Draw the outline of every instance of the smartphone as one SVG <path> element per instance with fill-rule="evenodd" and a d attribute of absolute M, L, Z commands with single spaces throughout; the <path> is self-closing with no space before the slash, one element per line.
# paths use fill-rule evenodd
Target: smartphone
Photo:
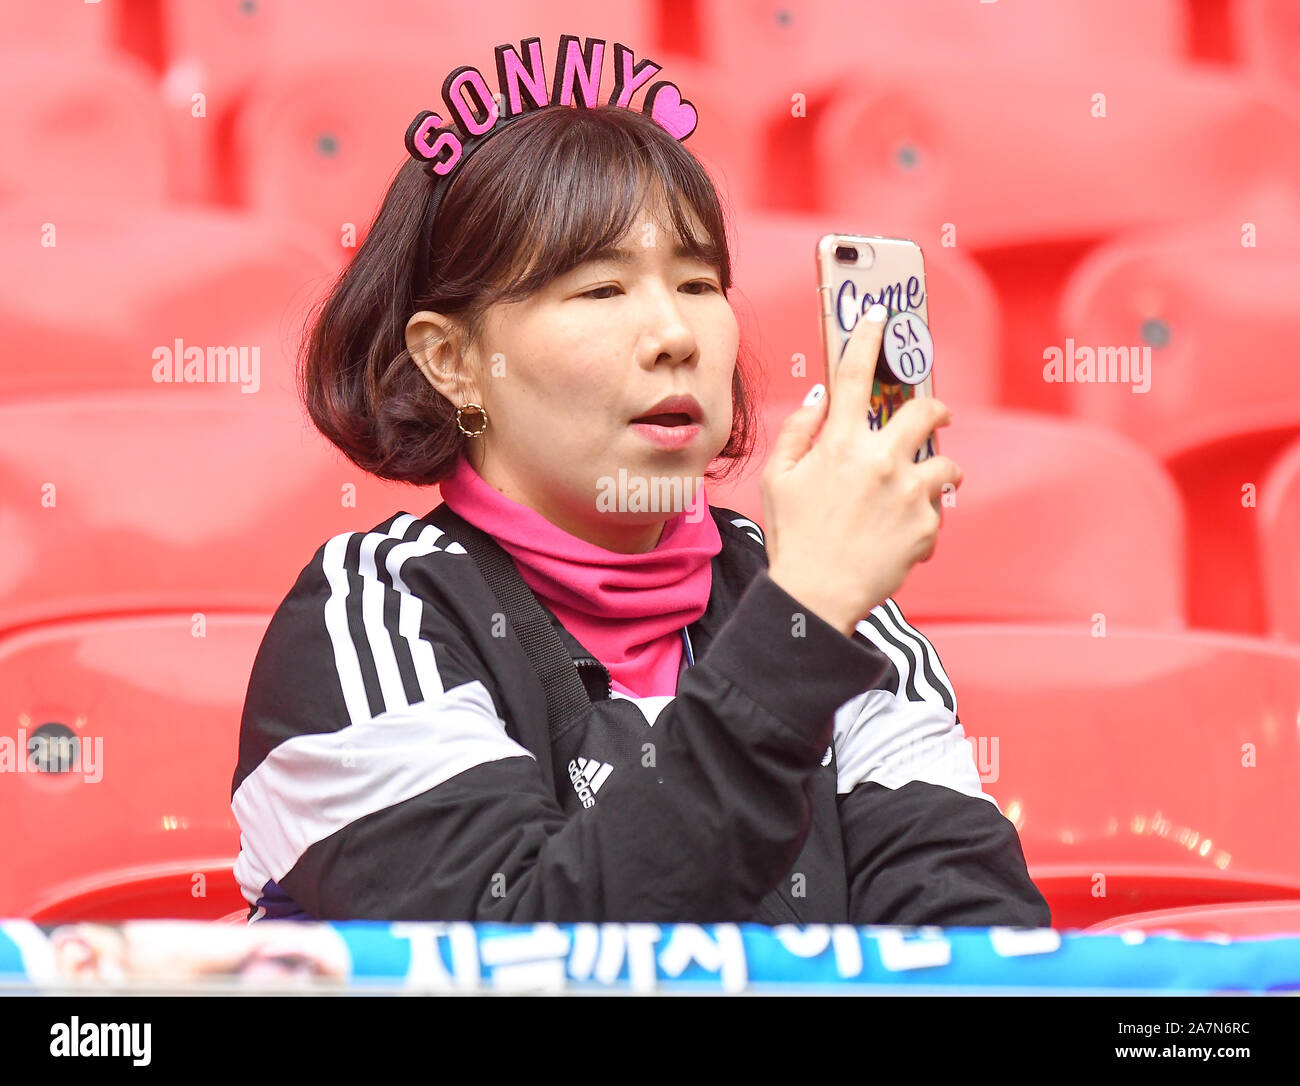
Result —
<path fill-rule="evenodd" d="M 879 430 L 902 404 L 916 396 L 933 396 L 933 351 L 922 249 L 916 242 L 906 239 L 846 234 L 822 235 L 816 246 L 817 279 L 825 363 L 825 384 L 830 396 L 834 397 L 834 374 L 852 331 L 868 308 L 877 301 L 887 307 L 888 316 L 876 367 L 868 416 L 870 428 Z M 938 454 L 936 434 L 932 432 L 913 458 L 918 463 Z"/>

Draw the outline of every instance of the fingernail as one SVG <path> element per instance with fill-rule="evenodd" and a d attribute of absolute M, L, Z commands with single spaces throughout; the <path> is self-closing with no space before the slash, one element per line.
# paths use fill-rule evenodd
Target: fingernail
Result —
<path fill-rule="evenodd" d="M 825 393 L 824 384 L 818 383 L 807 393 L 803 402 L 803 406 L 809 406 L 819 402 Z"/>
<path fill-rule="evenodd" d="M 865 315 L 866 319 L 871 322 L 884 324 L 887 318 L 888 312 L 886 307 L 879 303 L 874 303 L 867 311 Z"/>

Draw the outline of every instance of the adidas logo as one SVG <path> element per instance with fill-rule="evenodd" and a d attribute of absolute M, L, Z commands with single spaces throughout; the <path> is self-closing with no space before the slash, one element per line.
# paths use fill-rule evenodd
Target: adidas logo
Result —
<path fill-rule="evenodd" d="M 592 807 L 595 803 L 595 795 L 613 770 L 613 766 L 596 760 L 579 757 L 569 762 L 568 771 L 576 792 L 584 807 Z"/>

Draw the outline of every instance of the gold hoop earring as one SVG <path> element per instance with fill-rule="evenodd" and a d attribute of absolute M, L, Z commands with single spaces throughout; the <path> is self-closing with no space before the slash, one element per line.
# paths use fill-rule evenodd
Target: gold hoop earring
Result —
<path fill-rule="evenodd" d="M 488 415 L 484 406 L 474 403 L 468 403 L 457 407 L 456 412 L 456 422 L 459 429 L 465 436 L 473 438 L 481 435 L 486 431 L 488 424 Z M 481 416 L 481 426 L 473 431 L 466 429 L 462 417 L 462 413 L 468 410 L 478 412 Z"/>

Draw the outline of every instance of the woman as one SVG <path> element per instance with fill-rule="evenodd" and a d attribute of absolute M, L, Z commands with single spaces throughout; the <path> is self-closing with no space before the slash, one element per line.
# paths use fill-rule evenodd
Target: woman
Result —
<path fill-rule="evenodd" d="M 415 161 L 401 167 L 366 240 L 324 304 L 306 347 L 302 393 L 315 424 L 360 467 L 385 478 L 440 485 L 445 504 L 423 517 L 400 512 L 368 532 L 346 533 L 324 543 L 272 619 L 250 679 L 232 802 L 243 832 L 238 874 L 252 917 L 554 921 L 736 921 L 1048 925 L 1051 915 L 1029 876 L 1015 829 L 983 792 L 939 658 L 888 597 L 934 548 L 940 519 L 932 500 L 961 474 L 945 456 L 913 464 L 914 450 L 949 414 L 938 401 L 910 402 L 878 433 L 865 423 L 881 320 L 861 321 L 837 374 L 835 402 L 814 395 L 784 423 L 761 479 L 768 535 L 734 511 L 706 506 L 695 484 L 717 463 L 734 470 L 752 451 L 753 391 L 729 300 L 730 262 L 719 198 L 697 160 L 648 116 L 621 107 L 548 107 L 518 118 L 465 160 L 438 205 L 429 177 Z"/>

